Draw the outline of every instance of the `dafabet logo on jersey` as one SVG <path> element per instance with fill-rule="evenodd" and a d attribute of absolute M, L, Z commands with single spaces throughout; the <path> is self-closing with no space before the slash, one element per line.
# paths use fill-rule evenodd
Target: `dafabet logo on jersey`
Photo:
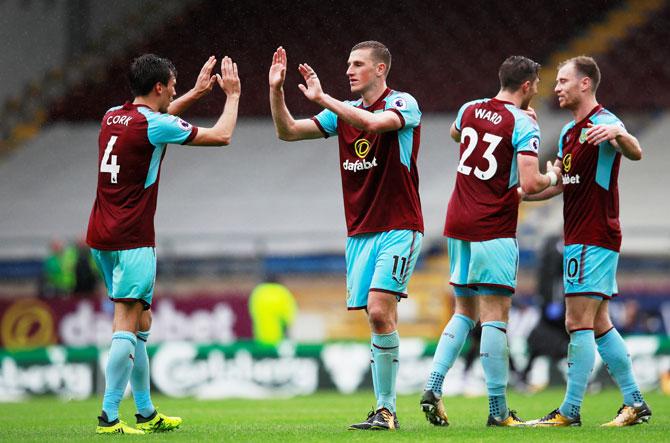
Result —
<path fill-rule="evenodd" d="M 568 173 L 571 169 L 572 165 L 572 154 L 567 154 L 563 159 L 562 164 L 563 162 L 563 168 L 564 174 L 562 178 L 563 185 L 574 184 L 580 184 L 580 178 L 579 174 L 570 176 Z"/>
<path fill-rule="evenodd" d="M 371 143 L 367 139 L 363 138 L 357 140 L 354 144 L 354 148 L 355 154 L 362 160 L 357 160 L 353 162 L 349 161 L 348 159 L 343 162 L 343 169 L 355 172 L 363 170 L 368 170 L 377 166 L 376 156 L 370 161 L 365 160 L 365 159 L 371 149 Z"/>

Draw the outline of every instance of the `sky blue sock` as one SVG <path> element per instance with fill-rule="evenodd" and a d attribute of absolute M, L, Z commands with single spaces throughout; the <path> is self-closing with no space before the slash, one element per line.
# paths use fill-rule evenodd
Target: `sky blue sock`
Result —
<path fill-rule="evenodd" d="M 594 334 L 592 329 L 574 331 L 570 333 L 570 341 L 567 358 L 568 364 L 568 373 L 567 388 L 564 400 L 559 408 L 559 412 L 566 417 L 576 417 L 579 415 L 581 406 L 588 383 L 589 376 L 593 369 L 595 361 L 595 354 L 596 350 Z"/>
<path fill-rule="evenodd" d="M 597 349 L 607 367 L 609 372 L 618 385 L 623 395 L 623 401 L 625 405 L 632 406 L 644 402 L 643 397 L 635 380 L 632 369 L 632 362 L 627 350 L 626 343 L 614 327 L 607 332 L 596 339 Z"/>
<path fill-rule="evenodd" d="M 137 342 L 135 350 L 135 356 L 134 365 L 130 377 L 131 388 L 138 413 L 145 417 L 151 416 L 155 410 L 151 400 L 150 389 L 150 375 L 149 360 L 146 347 L 146 342 L 150 334 L 150 331 L 139 331 L 137 334 Z"/>
<path fill-rule="evenodd" d="M 119 406 L 129 380 L 132 368 L 136 344 L 136 337 L 132 332 L 124 331 L 118 331 L 113 334 L 105 374 L 106 383 L 102 408 L 110 422 L 118 419 L 118 412 Z"/>
<path fill-rule="evenodd" d="M 506 387 L 508 382 L 509 360 L 509 353 L 506 333 L 507 323 L 499 321 L 491 321 L 482 323 L 482 332 L 480 348 L 480 358 L 482 366 L 484 370 L 489 400 L 489 414 L 500 419 L 504 419 L 508 417 L 508 410 L 506 402 Z"/>
<path fill-rule="evenodd" d="M 433 364 L 429 378 L 424 390 L 431 390 L 438 396 L 442 395 L 442 387 L 445 375 L 453 365 L 461 350 L 469 333 L 475 327 L 475 322 L 467 316 L 460 314 L 454 314 L 445 327 L 438 343 L 433 360 Z"/>
<path fill-rule="evenodd" d="M 377 373 L 375 364 L 374 360 L 375 356 L 374 349 L 372 342 L 372 338 L 371 341 L 371 361 L 370 359 L 371 367 L 371 371 L 373 386 L 374 393 L 376 401 L 378 400 L 379 396 L 379 389 L 377 377 Z"/>
<path fill-rule="evenodd" d="M 390 411 L 395 413 L 396 395 L 396 380 L 398 368 L 399 348 L 399 336 L 397 331 L 387 334 L 372 334 L 373 358 L 376 369 L 378 389 L 377 409 L 384 407 Z"/>

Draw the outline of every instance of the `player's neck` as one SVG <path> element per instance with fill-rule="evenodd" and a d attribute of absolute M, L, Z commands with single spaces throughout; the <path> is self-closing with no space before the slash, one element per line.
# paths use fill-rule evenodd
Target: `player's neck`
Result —
<path fill-rule="evenodd" d="M 386 81 L 376 84 L 369 89 L 365 91 L 361 94 L 363 101 L 363 106 L 368 107 L 375 103 L 382 95 L 387 88 Z"/>
<path fill-rule="evenodd" d="M 494 98 L 501 101 L 511 102 L 518 108 L 520 108 L 523 102 L 523 98 L 521 95 L 511 92 L 504 90 L 500 90 L 498 94 Z"/>
<path fill-rule="evenodd" d="M 146 96 L 138 96 L 133 100 L 133 104 L 138 105 L 143 105 L 148 107 L 152 109 L 153 111 L 158 112 L 159 108 L 160 108 L 157 102 Z"/>
<path fill-rule="evenodd" d="M 576 108 L 572 110 L 574 119 L 575 122 L 579 122 L 586 118 L 589 114 L 598 104 L 597 99 L 596 101 L 595 95 L 587 98 L 580 102 Z"/>

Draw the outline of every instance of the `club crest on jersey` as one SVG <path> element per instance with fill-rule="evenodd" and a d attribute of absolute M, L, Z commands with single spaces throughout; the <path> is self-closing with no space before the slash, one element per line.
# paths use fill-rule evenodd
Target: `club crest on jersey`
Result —
<path fill-rule="evenodd" d="M 398 97 L 393 100 L 392 104 L 395 109 L 402 110 L 407 108 L 407 104 L 405 100 L 401 97 Z"/>
<path fill-rule="evenodd" d="M 363 138 L 358 140 L 354 143 L 354 149 L 356 154 L 359 158 L 364 159 L 367 155 L 369 152 L 371 148 L 371 144 L 368 140 Z"/>
<path fill-rule="evenodd" d="M 581 143 L 585 143 L 587 138 L 587 133 L 589 128 L 583 128 L 581 131 L 579 139 L 580 144 Z"/>
<path fill-rule="evenodd" d="M 571 154 L 567 154 L 563 159 L 562 161 L 563 165 L 563 169 L 565 173 L 568 173 L 570 171 L 571 167 Z"/>

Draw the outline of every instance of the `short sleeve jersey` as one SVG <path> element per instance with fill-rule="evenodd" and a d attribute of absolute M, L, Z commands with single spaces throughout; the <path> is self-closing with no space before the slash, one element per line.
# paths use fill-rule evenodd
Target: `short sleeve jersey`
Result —
<path fill-rule="evenodd" d="M 512 238 L 516 236 L 519 199 L 517 193 L 518 177 L 517 154 L 537 156 L 540 142 L 540 132 L 537 123 L 530 117 L 511 103 L 495 99 L 472 100 L 461 107 L 454 124 L 461 134 L 460 153 L 460 161 L 458 166 L 455 186 L 448 206 L 444 234 L 449 237 L 469 241 L 485 241 L 498 238 Z"/>
<path fill-rule="evenodd" d="M 417 163 L 420 141 L 421 113 L 415 99 L 409 94 L 392 90 L 387 88 L 380 98 L 369 107 L 365 108 L 361 100 L 345 103 L 375 113 L 390 111 L 396 113 L 403 124 L 398 130 L 381 133 L 368 133 L 353 126 L 338 118 L 336 114 L 327 109 L 312 118 L 325 136 L 338 135 L 345 214 L 348 236 L 399 229 L 423 231 L 424 227 L 418 188 L 419 184 Z"/>
<path fill-rule="evenodd" d="M 89 221 L 86 243 L 93 248 L 104 250 L 119 250 L 155 246 L 154 223 L 161 163 L 168 143 L 186 144 L 197 135 L 197 128 L 175 116 L 156 112 L 145 106 L 127 103 L 122 106 L 111 108 L 103 117 L 99 136 L 98 179 L 96 196 Z"/>
<path fill-rule="evenodd" d="M 596 146 L 586 142 L 586 134 L 590 124 L 614 124 L 624 126 L 620 119 L 599 104 L 580 122 L 572 121 L 564 126 L 558 141 L 558 158 L 562 161 L 563 171 L 564 229 L 565 245 L 582 244 L 599 246 L 610 250 L 619 251 L 621 243 L 621 232 L 619 218 L 618 175 L 621 159 L 621 155 L 608 140 Z"/>

